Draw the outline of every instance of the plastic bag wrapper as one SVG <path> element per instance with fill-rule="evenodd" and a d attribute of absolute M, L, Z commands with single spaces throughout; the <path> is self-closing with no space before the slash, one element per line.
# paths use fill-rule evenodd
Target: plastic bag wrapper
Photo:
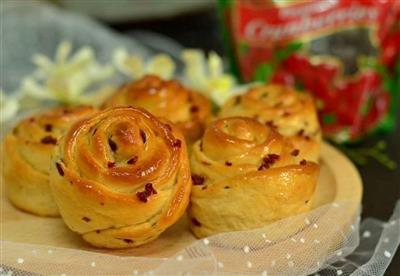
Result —
<path fill-rule="evenodd" d="M 149 57 L 151 53 L 148 48 L 143 45 L 138 41 L 112 32 L 100 24 L 85 16 L 64 11 L 37 1 L 8 1 L 1 4 L 0 16 L 2 27 L 2 48 L 0 52 L 0 58 L 1 76 L 0 87 L 8 93 L 17 89 L 23 77 L 30 74 L 34 71 L 35 67 L 31 60 L 33 55 L 39 53 L 52 57 L 61 41 L 71 41 L 74 47 L 73 51 L 84 46 L 88 46 L 92 48 L 96 54 L 96 59 L 101 63 L 109 63 L 112 59 L 113 50 L 119 47 L 123 47 L 132 52 L 145 58 Z"/>
<path fill-rule="evenodd" d="M 255 81 L 277 83 L 291 86 L 301 91 L 307 91 L 316 98 L 321 123 L 325 136 L 337 142 L 356 141 L 371 133 L 391 131 L 395 126 L 395 118 L 400 90 L 400 24 L 400 2 L 395 0 L 370 1 L 366 0 L 339 0 L 327 1 L 323 0 L 307 1 L 271 0 L 218 0 L 227 49 L 231 62 L 232 71 L 244 81 Z"/>
<path fill-rule="evenodd" d="M 321 270 L 320 275 L 383 275 L 393 256 L 400 241 L 400 200 L 393 214 L 387 223 L 367 218 L 359 228 L 359 217 L 356 213 L 351 221 L 342 221 L 349 209 L 353 208 L 354 202 L 338 202 L 326 205 L 309 212 L 281 220 L 256 230 L 224 233 L 200 240 L 190 244 L 174 255 L 167 258 L 127 257 L 105 254 L 86 251 L 6 241 L 2 241 L 2 273 L 6 274 L 12 271 L 14 275 L 31 275 L 40 274 L 63 275 L 161 275 L 230 275 L 234 274 L 243 275 L 307 275 Z"/>

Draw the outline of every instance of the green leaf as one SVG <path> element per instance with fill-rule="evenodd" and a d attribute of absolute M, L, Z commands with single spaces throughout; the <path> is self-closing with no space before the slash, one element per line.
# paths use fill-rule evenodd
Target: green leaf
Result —
<path fill-rule="evenodd" d="M 325 114 L 322 119 L 325 125 L 326 124 L 331 124 L 335 123 L 337 119 L 336 114 Z"/>
<path fill-rule="evenodd" d="M 304 86 L 300 81 L 296 79 L 295 82 L 294 87 L 295 85 L 295 87 L 298 92 L 302 92 L 304 90 Z"/>
<path fill-rule="evenodd" d="M 368 96 L 367 100 L 363 103 L 360 109 L 360 113 L 362 116 L 366 116 L 369 112 L 373 104 L 373 102 L 370 96 Z"/>
<path fill-rule="evenodd" d="M 217 0 L 217 3 L 219 7 L 223 9 L 228 8 L 233 4 L 234 0 Z"/>
<path fill-rule="evenodd" d="M 253 79 L 254 81 L 267 82 L 269 81 L 272 76 L 273 73 L 275 68 L 274 67 L 272 64 L 268 63 L 264 63 L 260 65 L 259 65 L 256 70 L 254 74 Z"/>
<path fill-rule="evenodd" d="M 280 62 L 286 59 L 292 54 L 302 48 L 303 44 L 304 43 L 298 42 L 294 42 L 289 44 L 284 47 L 286 48 L 281 49 L 276 52 L 276 57 L 278 61 L 279 62 Z"/>
<path fill-rule="evenodd" d="M 395 119 L 398 106 L 398 99 L 400 91 L 400 57 L 396 64 L 394 72 L 390 72 L 386 66 L 379 63 L 376 59 L 372 58 L 365 58 L 365 57 L 360 60 L 360 67 L 364 67 L 371 68 L 377 72 L 380 76 L 382 80 L 383 84 L 383 88 L 389 93 L 391 97 L 390 102 L 388 113 L 381 119 L 377 127 L 372 133 L 387 133 L 395 127 Z M 361 109 L 361 114 L 366 114 L 370 107 L 370 103 L 367 102 Z"/>
<path fill-rule="evenodd" d="M 240 55 L 243 55 L 247 53 L 249 49 L 249 47 L 247 43 L 242 41 L 241 43 L 240 41 L 238 48 Z"/>

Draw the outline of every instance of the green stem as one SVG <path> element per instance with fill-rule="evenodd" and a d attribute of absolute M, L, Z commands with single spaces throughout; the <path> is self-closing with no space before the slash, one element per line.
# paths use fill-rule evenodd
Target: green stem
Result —
<path fill-rule="evenodd" d="M 373 159 L 385 167 L 390 170 L 396 170 L 397 166 L 396 162 L 390 159 L 386 152 L 386 145 L 385 141 L 380 141 L 372 147 L 366 148 L 350 148 L 343 145 L 335 145 L 340 149 L 353 161 L 357 164 L 361 166 L 367 164 L 369 159 Z"/>

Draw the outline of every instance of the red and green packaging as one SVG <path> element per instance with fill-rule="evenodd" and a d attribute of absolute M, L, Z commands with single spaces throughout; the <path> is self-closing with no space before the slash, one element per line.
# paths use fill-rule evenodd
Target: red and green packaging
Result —
<path fill-rule="evenodd" d="M 218 0 L 220 14 L 222 19 L 228 54 L 231 58 L 231 70 L 244 82 L 256 81 L 278 83 L 289 85 L 312 94 L 316 98 L 321 122 L 325 136 L 339 142 L 358 141 L 367 134 L 390 131 L 394 127 L 400 84 L 400 1 L 394 0 L 277 0 Z"/>

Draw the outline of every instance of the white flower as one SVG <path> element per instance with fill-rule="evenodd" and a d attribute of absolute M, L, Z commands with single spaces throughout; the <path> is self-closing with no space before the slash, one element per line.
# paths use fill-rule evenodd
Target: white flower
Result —
<path fill-rule="evenodd" d="M 102 66 L 97 63 L 93 50 L 87 46 L 80 49 L 71 57 L 70 56 L 72 46 L 70 42 L 63 41 L 58 47 L 53 61 L 43 55 L 39 54 L 33 55 L 33 62 L 38 68 L 33 74 L 23 79 L 21 87 L 21 92 L 32 97 L 45 100 L 53 100 L 68 104 L 77 104 L 90 102 L 96 99 L 100 100 L 101 96 L 96 93 L 97 89 L 96 85 L 112 76 L 114 72 L 112 66 Z M 88 91 L 94 87 L 96 90 Z"/>
<path fill-rule="evenodd" d="M 236 80 L 231 74 L 224 73 L 223 62 L 217 53 L 211 52 L 207 59 L 202 51 L 193 49 L 189 49 L 182 52 L 182 58 L 185 64 L 185 80 L 189 86 L 200 91 L 208 96 L 219 105 L 222 105 L 227 99 L 236 94 L 240 93 L 241 89 L 236 89 Z"/>
<path fill-rule="evenodd" d="M 19 108 L 18 97 L 12 97 L 8 95 L 6 95 L 0 88 L 0 122 L 2 123 L 7 121 L 13 118 L 17 113 Z"/>
<path fill-rule="evenodd" d="M 113 62 L 115 66 L 119 71 L 135 80 L 140 78 L 147 74 L 151 74 L 156 75 L 164 79 L 170 79 L 174 76 L 175 70 L 176 65 L 171 57 L 165 54 L 158 54 L 146 61 L 141 57 L 137 55 L 133 54 L 129 54 L 124 48 L 119 48 L 114 51 L 113 58 Z"/>

